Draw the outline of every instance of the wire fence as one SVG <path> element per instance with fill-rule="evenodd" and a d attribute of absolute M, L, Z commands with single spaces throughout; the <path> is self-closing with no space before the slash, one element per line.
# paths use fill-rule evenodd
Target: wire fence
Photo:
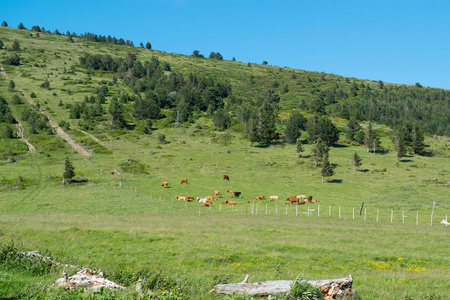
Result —
<path fill-rule="evenodd" d="M 108 173 L 105 178 L 115 182 L 113 186 L 136 193 L 139 199 L 143 201 L 167 203 L 179 208 L 183 206 L 194 214 L 200 215 L 205 214 L 206 210 L 210 212 L 224 212 L 239 213 L 255 215 L 261 214 L 272 215 L 294 215 L 299 217 L 303 216 L 307 217 L 334 218 L 345 220 L 361 220 L 365 222 L 386 223 L 396 223 L 434 226 L 435 225 L 442 225 L 449 226 L 448 217 L 448 213 L 444 210 L 436 210 L 436 200 L 431 205 L 431 211 L 409 211 L 369 207 L 365 206 L 363 201 L 359 207 L 353 206 L 339 206 L 325 205 L 318 203 L 308 203 L 304 205 L 287 205 L 283 203 L 265 203 L 253 202 L 245 203 L 240 202 L 236 206 L 218 203 L 202 208 L 195 198 L 192 203 L 176 200 L 174 196 L 168 199 L 161 195 L 150 193 L 143 193 L 141 188 L 131 185 L 120 180 L 114 180 Z M 100 170 L 100 174 L 103 175 L 103 170 Z"/>

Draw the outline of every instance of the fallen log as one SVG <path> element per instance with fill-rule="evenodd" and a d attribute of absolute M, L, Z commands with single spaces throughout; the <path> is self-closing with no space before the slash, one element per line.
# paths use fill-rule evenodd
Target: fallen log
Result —
<path fill-rule="evenodd" d="M 226 284 L 221 284 L 215 285 L 214 290 L 218 295 L 244 295 L 262 297 L 266 297 L 270 295 L 274 296 L 278 294 L 284 294 L 288 292 L 295 281 L 293 280 L 284 280 L 247 283 L 249 275 L 248 274 L 242 283 Z M 340 299 L 358 299 L 356 291 L 351 291 L 353 280 L 351 275 L 346 278 L 334 279 L 311 281 L 313 280 L 302 280 L 301 283 L 307 283 L 316 287 L 319 288 L 323 295 L 325 300 Z"/>

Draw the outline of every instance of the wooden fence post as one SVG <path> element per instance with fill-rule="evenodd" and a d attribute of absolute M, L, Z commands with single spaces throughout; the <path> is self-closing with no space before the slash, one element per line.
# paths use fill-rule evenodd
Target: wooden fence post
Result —
<path fill-rule="evenodd" d="M 363 207 L 364 205 L 364 201 L 362 201 L 359 214 L 361 217 Z"/>
<path fill-rule="evenodd" d="M 331 206 L 329 206 L 329 218 L 331 215 Z"/>
<path fill-rule="evenodd" d="M 366 220 L 367 208 L 365 208 L 364 219 L 365 222 Z"/>

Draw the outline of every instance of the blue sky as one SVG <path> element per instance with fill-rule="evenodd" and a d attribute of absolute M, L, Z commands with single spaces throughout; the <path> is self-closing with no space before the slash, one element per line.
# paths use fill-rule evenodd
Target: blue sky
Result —
<path fill-rule="evenodd" d="M 52 31 L 83 33 L 88 32 L 132 40 L 135 46 L 151 42 L 153 49 L 180 54 L 191 55 L 194 50 L 198 50 L 207 57 L 210 52 L 220 52 L 224 58 L 229 60 L 235 57 L 237 61 L 259 63 L 266 61 L 271 65 L 336 74 L 351 77 L 403 84 L 414 84 L 418 82 L 425 86 L 450 89 L 450 17 L 450 1 L 382 0 L 377 1 L 361 0 L 281 0 L 277 1 L 261 0 L 161 0 L 57 1 L 1 0 L 0 5 L 0 21 L 6 21 L 9 27 L 16 28 L 21 21 L 29 30 L 35 24 Z"/>

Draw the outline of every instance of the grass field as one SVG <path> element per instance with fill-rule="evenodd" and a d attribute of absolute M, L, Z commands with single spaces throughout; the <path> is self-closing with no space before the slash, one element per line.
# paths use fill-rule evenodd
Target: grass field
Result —
<path fill-rule="evenodd" d="M 234 299 L 207 294 L 214 284 L 240 282 L 250 273 L 250 282 L 294 278 L 301 274 L 314 280 L 354 276 L 354 287 L 362 299 L 448 299 L 450 288 L 450 228 L 438 223 L 450 213 L 448 138 L 426 136 L 427 148 L 439 154 L 432 157 L 407 155 L 397 165 L 388 128 L 376 125 L 382 133 L 382 145 L 386 150 L 368 154 L 364 147 L 340 142 L 330 150 L 330 161 L 335 167 L 336 174 L 323 183 L 320 173 L 310 158 L 311 145 L 305 144 L 305 151 L 298 157 L 294 146 L 280 142 L 267 147 L 252 147 L 239 131 L 217 131 L 206 114 L 198 114 L 195 124 L 167 125 L 164 120 L 155 121 L 153 135 L 141 135 L 125 130 L 110 130 L 106 127 L 87 131 L 99 139 L 99 143 L 75 129 L 67 130 L 71 137 L 95 153 L 89 157 L 80 157 L 62 140 L 52 133 L 31 134 L 29 125 L 24 124 L 26 137 L 38 150 L 34 153 L 26 153 L 26 145 L 18 140 L 0 139 L 0 255 L 13 242 L 18 250 L 40 250 L 63 263 L 103 270 L 106 277 L 127 286 L 127 291 L 90 295 L 86 292 L 66 293 L 49 287 L 63 272 L 58 268 L 43 273 L 28 266 L 17 268 L 0 265 L 0 298 L 139 298 L 135 283 L 142 279 L 145 296 L 163 299 Z M 116 46 L 99 46 L 79 40 L 74 46 L 62 37 L 44 34 L 31 41 L 24 31 L 0 29 L 3 42 L 8 45 L 16 38 L 25 49 L 19 54 L 28 62 L 16 68 L 4 66 L 10 77 L 27 95 L 35 91 L 39 103 L 57 123 L 65 119 L 76 129 L 77 121 L 70 119 L 66 104 L 80 102 L 102 81 L 111 81 L 111 74 L 99 73 L 89 74 L 76 68 L 74 73 L 63 72 L 76 65 L 80 51 L 125 55 L 129 48 Z M 253 74 L 260 86 L 269 87 L 272 80 L 268 73 L 289 78 L 288 69 L 208 60 L 201 60 L 155 51 L 137 50 L 148 60 L 153 54 L 180 70 L 200 69 L 219 77 L 222 71 L 234 75 L 229 80 L 239 82 Z M 215 190 L 221 190 L 222 197 L 213 201 L 212 208 L 201 208 L 198 202 L 188 203 L 175 200 L 175 196 L 206 197 Z M 299 194 L 311 195 L 321 202 L 302 206 L 284 206 L 286 197 Z M 75 168 L 77 184 L 61 185 L 65 157 L 70 159 Z M 241 191 L 236 207 L 219 204 L 230 197 L 226 190 Z M 8 92 L 8 80 L 0 77 L 0 94 L 9 101 L 16 92 Z M 277 195 L 281 198 L 272 203 L 257 203 L 249 197 Z M 245 98 L 254 92 L 254 88 L 241 84 L 233 91 Z M 22 104 L 10 105 L 17 119 L 27 105 L 25 96 L 21 95 Z M 363 165 L 353 173 L 351 159 L 355 151 L 362 157 Z M 294 107 L 294 92 L 285 100 L 284 108 Z M 51 82 L 51 90 L 38 88 L 47 77 Z M 346 120 L 333 120 L 342 129 Z M 166 143 L 159 142 L 158 135 L 166 135 Z M 161 181 L 169 181 L 169 188 L 161 188 Z M 120 87 L 120 83 L 109 91 L 114 95 Z M 181 178 L 188 178 L 189 185 L 180 184 Z M 223 174 L 229 175 L 230 181 L 221 180 Z M 435 207 L 432 227 L 431 216 L 434 201 Z M 364 200 L 364 209 L 359 217 L 359 209 Z M 329 74 L 329 81 L 341 79 Z M 315 209 L 307 216 L 307 209 Z"/>

